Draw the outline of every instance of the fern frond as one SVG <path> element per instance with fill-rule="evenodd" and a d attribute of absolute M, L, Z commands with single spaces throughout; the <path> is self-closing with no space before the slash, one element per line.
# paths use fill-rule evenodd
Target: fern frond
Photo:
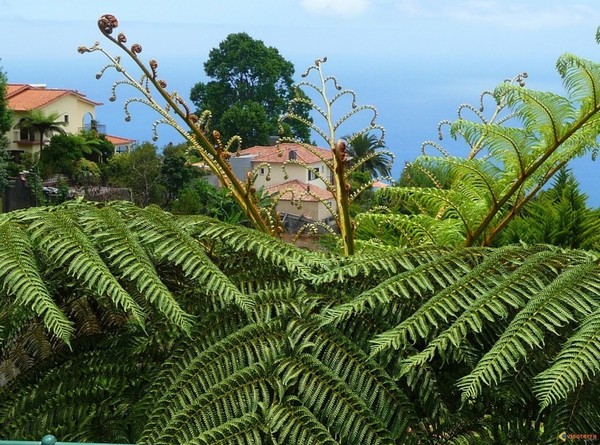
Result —
<path fill-rule="evenodd" d="M 361 239 L 374 240 L 394 246 L 403 247 L 416 247 L 428 244 L 439 246 L 460 246 L 465 241 L 464 227 L 458 219 L 439 219 L 435 215 L 419 214 L 385 213 L 362 213 L 356 216 L 357 232 Z"/>
<path fill-rule="evenodd" d="M 483 264 L 474 269 L 474 273 L 469 275 L 469 279 L 482 279 L 490 282 L 483 286 L 489 288 L 484 291 L 480 284 L 474 294 L 476 298 L 468 308 L 442 332 L 430 340 L 422 351 L 403 360 L 401 374 L 409 372 L 410 368 L 421 365 L 432 359 L 436 353 L 442 353 L 451 345 L 457 348 L 468 334 L 481 332 L 484 328 L 484 323 L 495 323 L 508 317 L 511 309 L 518 310 L 525 306 L 528 295 L 540 292 L 560 271 L 563 254 L 552 249 L 536 252 L 537 248 L 513 252 L 515 256 L 509 260 L 516 263 L 511 267 L 504 267 L 505 273 L 500 275 L 486 273 L 487 269 Z M 524 257 L 524 261 L 516 261 L 519 256 Z M 495 255 L 491 255 L 493 259 L 498 259 Z M 466 282 L 464 292 L 468 289 Z"/>
<path fill-rule="evenodd" d="M 537 91 L 504 82 L 497 87 L 495 94 L 503 97 L 511 108 L 522 120 L 527 131 L 540 133 L 540 138 L 546 144 L 552 144 L 557 142 L 565 136 L 569 124 L 576 117 L 576 111 L 568 99 L 553 93 Z"/>
<path fill-rule="evenodd" d="M 326 310 L 323 317 L 324 323 L 329 323 L 344 319 L 352 315 L 380 305 L 384 305 L 397 298 L 408 300 L 413 299 L 417 296 L 423 297 L 432 293 L 439 287 L 444 288 L 459 280 L 461 276 L 469 271 L 471 267 L 471 260 L 483 252 L 477 249 L 468 251 L 464 250 L 457 252 L 447 252 L 429 262 L 392 277 L 360 295 L 354 300 L 334 308 Z M 381 338 L 382 342 L 378 342 L 374 350 L 385 349 L 388 343 Z M 391 345 L 393 340 L 389 339 Z"/>
<path fill-rule="evenodd" d="M 242 294 L 221 270 L 209 259 L 201 245 L 194 238 L 182 231 L 172 216 L 155 207 L 148 207 L 136 212 L 136 217 L 130 221 L 130 225 L 138 230 L 141 239 L 153 247 L 153 253 L 158 261 L 166 261 L 181 267 L 185 276 L 204 287 L 207 293 L 212 294 L 226 301 L 234 301 L 246 310 L 250 310 L 253 304 L 246 296 Z"/>
<path fill-rule="evenodd" d="M 597 267 L 594 261 L 589 261 L 564 271 L 541 292 L 532 298 L 527 304 L 515 317 L 492 348 L 484 356 L 470 374 L 460 379 L 458 385 L 462 392 L 464 398 L 475 397 L 481 392 L 482 384 L 490 385 L 499 383 L 505 374 L 515 367 L 519 361 L 526 358 L 530 353 L 531 349 L 542 347 L 546 330 L 552 332 L 573 320 L 572 310 L 587 312 L 587 308 L 581 306 L 578 301 L 585 297 L 588 288 L 600 289 L 600 280 L 597 274 Z"/>
<path fill-rule="evenodd" d="M 151 375 L 152 363 L 147 359 L 142 362 L 138 362 L 113 344 L 113 349 L 108 350 L 105 341 L 101 346 L 94 352 L 77 352 L 66 361 L 46 370 L 41 370 L 39 378 L 33 379 L 22 376 L 18 385 L 14 382 L 0 389 L 0 396 L 3 402 L 0 408 L 0 418 L 4 419 L 0 426 L 0 434 L 4 437 L 21 437 L 34 439 L 51 431 L 69 440 L 93 440 L 91 431 L 100 419 L 114 419 L 125 414 L 114 411 L 117 406 L 125 407 L 130 405 L 140 394 L 135 395 L 141 381 Z M 101 436 L 96 436 L 95 440 L 104 440 L 106 433 Z"/>
<path fill-rule="evenodd" d="M 598 308 L 582 321 L 579 327 L 563 347 L 551 367 L 535 377 L 535 384 L 534 391 L 540 403 L 540 409 L 542 410 L 566 397 L 579 386 L 592 379 L 600 369 L 600 309 Z"/>
<path fill-rule="evenodd" d="M 259 260 L 277 268 L 283 268 L 288 272 L 297 274 L 301 277 L 311 277 L 311 269 L 321 264 L 322 256 L 321 254 L 300 249 L 291 244 L 283 242 L 266 234 L 258 233 L 254 230 L 243 227 L 214 222 L 201 217 L 188 217 L 179 220 L 178 225 L 185 232 L 204 242 L 209 242 L 225 246 L 233 252 L 242 252 L 253 255 Z"/>
<path fill-rule="evenodd" d="M 312 412 L 305 407 L 298 401 L 292 399 L 281 404 L 274 405 L 269 412 L 269 420 L 271 433 L 276 436 L 281 443 L 285 443 L 325 445 L 338 445 L 327 428 L 316 418 Z"/>
<path fill-rule="evenodd" d="M 257 412 L 260 403 L 268 404 L 272 397 L 269 371 L 264 363 L 256 363 L 247 367 L 241 368 L 203 394 L 178 394 L 181 405 L 178 409 L 173 411 L 171 416 L 161 416 L 158 423 L 153 415 L 139 441 L 144 442 L 158 444 L 184 443 L 193 440 L 201 434 L 226 423 L 235 418 L 239 418 L 248 413 Z"/>
<path fill-rule="evenodd" d="M 38 209 L 29 213 L 26 219 L 30 223 L 28 229 L 35 249 L 40 250 L 57 266 L 66 266 L 68 274 L 82 283 L 94 294 L 98 296 L 107 295 L 115 305 L 132 314 L 141 325 L 145 317 L 144 312 L 137 302 L 124 289 L 105 263 L 90 240 L 81 229 L 76 219 L 69 210 L 60 208 L 53 211 Z"/>
<path fill-rule="evenodd" d="M 422 338 L 427 339 L 432 331 L 449 322 L 450 319 L 458 317 L 460 313 L 470 308 L 477 299 L 477 295 L 488 294 L 490 291 L 503 276 L 509 273 L 515 262 L 519 262 L 526 253 L 516 246 L 508 246 L 490 252 L 480 264 L 454 282 L 449 282 L 438 292 L 418 308 L 416 312 L 394 328 L 377 336 L 372 342 L 374 345 L 373 354 L 380 352 L 392 344 L 396 350 L 409 343 L 417 341 Z M 477 332 L 481 330 L 481 324 L 476 324 L 469 327 Z M 499 309 L 500 316 L 506 310 Z M 490 313 L 489 318 L 494 318 Z"/>
<path fill-rule="evenodd" d="M 582 103 L 582 111 L 588 112 L 591 109 L 598 109 L 600 105 L 600 65 L 577 56 L 568 53 L 561 56 L 557 62 L 557 69 L 563 79 L 564 86 L 568 91 L 571 98 Z"/>
<path fill-rule="evenodd" d="M 238 418 L 234 418 L 212 429 L 203 432 L 186 443 L 202 445 L 222 445 L 226 444 L 245 445 L 253 445 L 262 443 L 262 439 L 264 427 L 262 416 L 255 413 L 248 413 Z"/>
<path fill-rule="evenodd" d="M 300 344 L 314 344 L 308 353 L 329 369 L 351 389 L 358 395 L 363 402 L 381 421 L 394 437 L 403 437 L 414 415 L 413 408 L 407 397 L 397 386 L 391 377 L 359 347 L 331 326 L 320 326 L 313 322 L 298 321 L 290 323 L 288 329 L 293 342 Z"/>
<path fill-rule="evenodd" d="M 188 332 L 191 328 L 191 316 L 184 311 L 159 276 L 151 260 L 140 243 L 138 238 L 129 228 L 118 212 L 109 206 L 100 209 L 92 208 L 87 212 L 80 216 L 86 231 L 94 241 L 99 251 L 105 255 L 111 268 L 119 272 L 124 279 L 133 281 L 141 295 L 146 299 L 176 325 Z"/>
<path fill-rule="evenodd" d="M 16 297 L 14 304 L 26 307 L 42 319 L 44 324 L 49 331 L 68 344 L 74 332 L 73 324 L 53 299 L 45 284 L 35 260 L 33 249 L 25 232 L 15 223 L 8 221 L 0 224 L 0 278 L 1 287 L 7 295 Z M 5 341 L 7 333 L 0 333 L 0 342 Z M 0 319 L 0 326 L 5 327 L 8 321 Z"/>
<path fill-rule="evenodd" d="M 176 374 L 169 372 L 168 377 L 162 377 L 160 387 L 155 387 L 155 392 L 160 392 L 160 397 L 155 403 L 156 407 L 148 423 L 158 431 L 178 412 L 185 409 L 193 400 L 208 392 L 235 374 L 238 370 L 256 363 L 267 363 L 271 361 L 281 353 L 283 334 L 280 323 L 272 323 L 264 325 L 248 325 L 203 351 L 194 353 L 194 347 L 190 344 L 191 354 L 185 350 L 185 367 Z"/>
<path fill-rule="evenodd" d="M 393 443 L 392 435 L 385 429 L 380 419 L 369 410 L 361 399 L 351 390 L 330 370 L 310 355 L 302 354 L 296 354 L 295 356 L 281 361 L 277 372 L 281 379 L 284 387 L 297 386 L 297 396 L 304 406 L 316 415 L 320 421 L 330 427 L 335 425 L 336 433 L 345 441 L 349 443 L 367 443 L 372 444 Z"/>

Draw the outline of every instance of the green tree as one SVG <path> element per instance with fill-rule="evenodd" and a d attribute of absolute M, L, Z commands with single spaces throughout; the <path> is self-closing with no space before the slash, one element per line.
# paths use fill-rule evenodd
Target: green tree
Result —
<path fill-rule="evenodd" d="M 163 148 L 162 155 L 162 163 L 160 168 L 161 182 L 165 188 L 166 192 L 166 204 L 167 208 L 176 200 L 181 192 L 185 189 L 187 184 L 197 175 L 197 170 L 188 164 L 187 157 L 187 152 L 188 148 L 186 144 L 176 145 L 170 144 Z"/>
<path fill-rule="evenodd" d="M 114 154 L 115 152 L 115 148 L 113 144 L 106 139 L 106 135 L 101 134 L 94 130 L 87 131 L 83 130 L 79 135 L 84 139 L 83 150 L 83 156 L 87 159 L 94 162 L 99 165 L 107 163 Z"/>
<path fill-rule="evenodd" d="M 98 185 L 101 179 L 101 173 L 98 165 L 94 162 L 84 158 L 80 158 L 75 164 L 74 172 L 74 176 L 73 178 L 77 184 L 82 186 L 87 189 L 88 187 Z"/>
<path fill-rule="evenodd" d="M 381 151 L 386 149 L 384 142 L 374 134 L 360 133 L 354 136 L 347 137 L 348 145 L 349 166 L 356 166 L 357 170 L 363 173 L 367 173 L 370 179 L 382 177 L 390 177 L 393 159 L 390 152 L 386 151 Z"/>
<path fill-rule="evenodd" d="M 165 197 L 165 189 L 161 182 L 161 159 L 157 152 L 157 148 L 153 143 L 145 142 L 134 147 L 130 153 L 123 153 L 110 159 L 108 166 L 108 180 L 109 184 L 119 187 L 131 188 L 134 200 L 138 205 L 145 206 L 152 204 L 163 204 Z"/>
<path fill-rule="evenodd" d="M 45 140 L 45 135 L 50 132 L 64 134 L 65 132 L 63 127 L 67 124 L 63 121 L 59 120 L 60 114 L 55 112 L 46 114 L 41 110 L 31 110 L 26 115 L 19 123 L 18 126 L 38 133 L 40 137 L 39 148 L 41 153 L 43 149 Z"/>
<path fill-rule="evenodd" d="M 67 134 L 52 135 L 52 137 L 47 145 L 41 153 L 38 164 L 40 175 L 44 178 L 59 174 L 66 175 L 69 179 L 73 179 L 75 175 L 75 165 L 83 156 L 85 148 L 85 140 L 82 136 Z"/>
<path fill-rule="evenodd" d="M 9 140 L 6 135 L 12 129 L 12 114 L 8 107 L 7 95 L 6 94 L 7 78 L 5 73 L 0 68 L 0 198 L 3 191 L 9 183 L 9 167 L 10 157 L 7 150 L 9 144 Z"/>
<path fill-rule="evenodd" d="M 586 206 L 586 195 L 580 191 L 578 183 L 571 171 L 562 168 L 555 178 L 551 188 L 540 193 L 506 228 L 500 235 L 497 244 L 501 245 L 519 242 L 524 242 L 530 244 L 550 244 L 567 248 L 597 249 L 600 245 L 600 220 L 599 213 Z"/>
<path fill-rule="evenodd" d="M 213 126 L 227 138 L 237 135 L 241 136 L 244 147 L 268 144 L 270 136 L 279 134 L 278 118 L 288 110 L 288 102 L 294 96 L 293 81 L 294 65 L 285 59 L 276 48 L 266 46 L 262 41 L 254 39 L 245 33 L 231 34 L 215 48 L 210 51 L 208 60 L 204 65 L 207 76 L 212 79 L 206 83 L 198 83 L 192 88 L 190 96 L 192 101 L 200 111 L 210 110 L 212 114 Z M 310 137 L 307 125 L 298 122 L 289 127 L 291 134 L 305 141 Z"/>
<path fill-rule="evenodd" d="M 203 179 L 199 178 L 194 181 L 186 188 L 180 192 L 178 198 L 173 204 L 172 208 L 173 212 L 178 214 L 205 215 L 231 224 L 248 223 L 247 219 L 237 203 L 229 195 L 226 189 L 213 186 Z"/>

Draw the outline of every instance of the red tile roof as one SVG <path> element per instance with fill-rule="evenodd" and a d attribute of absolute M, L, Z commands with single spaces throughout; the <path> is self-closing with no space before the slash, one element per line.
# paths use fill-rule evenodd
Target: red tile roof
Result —
<path fill-rule="evenodd" d="M 312 164 L 320 161 L 323 159 L 328 160 L 332 158 L 332 154 L 330 150 L 314 146 L 307 146 L 295 143 L 282 143 L 274 146 L 256 146 L 246 149 L 240 151 L 239 156 L 252 156 L 254 162 L 265 162 L 273 164 L 283 163 L 290 160 L 290 152 L 295 151 L 297 160 L 308 164 Z"/>
<path fill-rule="evenodd" d="M 298 199 L 305 202 L 315 202 L 320 200 L 325 200 L 332 199 L 333 197 L 332 193 L 326 190 L 316 186 L 307 184 L 298 180 L 292 180 L 266 188 L 270 195 L 277 193 L 281 194 L 280 195 L 279 199 L 285 201 L 290 201 L 293 199 L 297 200 Z"/>
<path fill-rule="evenodd" d="M 381 189 L 381 188 L 385 188 L 389 187 L 389 184 L 386 183 L 381 181 L 376 181 L 372 184 L 372 188 Z"/>
<path fill-rule="evenodd" d="M 15 111 L 27 111 L 40 108 L 59 99 L 64 96 L 71 95 L 75 95 L 79 99 L 94 105 L 101 105 L 101 103 L 92 101 L 83 94 L 75 90 L 57 89 L 49 89 L 44 86 L 31 85 L 25 84 L 7 84 L 7 90 L 8 108 Z"/>
<path fill-rule="evenodd" d="M 105 138 L 114 145 L 116 146 L 121 145 L 125 145 L 130 144 L 135 142 L 135 140 L 109 135 L 105 135 Z"/>

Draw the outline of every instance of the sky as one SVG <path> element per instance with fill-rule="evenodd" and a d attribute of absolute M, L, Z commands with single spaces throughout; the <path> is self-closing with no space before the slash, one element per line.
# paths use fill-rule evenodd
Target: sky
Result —
<path fill-rule="evenodd" d="M 342 87 L 356 91 L 358 103 L 374 105 L 378 111 L 378 123 L 385 126 L 385 144 L 395 154 L 394 177 L 398 177 L 404 164 L 417 156 L 424 141 L 437 139 L 437 123 L 445 119 L 454 119 L 460 103 L 478 103 L 480 93 L 522 72 L 528 72 L 527 87 L 564 94 L 561 80 L 555 68 L 556 61 L 565 51 L 593 60 L 600 60 L 600 48 L 594 40 L 600 20 L 600 7 L 597 0 L 405 0 L 221 0 L 217 1 L 181 0 L 170 2 L 151 0 L 29 0 L 0 0 L 0 27 L 3 31 L 0 47 L 0 65 L 11 83 L 39 83 L 56 88 L 77 89 L 93 100 L 104 103 L 97 111 L 97 117 L 110 134 L 143 141 L 151 140 L 154 113 L 141 105 L 132 108 L 133 120 L 124 122 L 123 104 L 135 91 L 118 88 L 116 103 L 109 102 L 112 83 L 119 78 L 114 72 L 97 79 L 96 74 L 107 62 L 100 53 L 77 54 L 78 46 L 92 46 L 97 40 L 111 55 L 119 55 L 119 49 L 103 37 L 96 25 L 97 19 L 107 12 L 119 19 L 118 31 L 126 34 L 129 42 L 142 44 L 141 60 L 157 59 L 159 66 L 159 76 L 168 82 L 168 89 L 187 99 L 194 83 L 208 81 L 202 68 L 209 52 L 231 33 L 245 32 L 277 50 L 296 67 L 295 80 L 317 59 L 326 56 L 325 74 L 335 76 Z M 592 205 L 600 207 L 600 177 L 598 165 L 588 156 L 574 163 L 573 169 Z M 182 140 L 175 132 L 160 126 L 158 147 Z M 371 117 L 363 120 L 355 123 L 357 128 L 367 124 Z"/>

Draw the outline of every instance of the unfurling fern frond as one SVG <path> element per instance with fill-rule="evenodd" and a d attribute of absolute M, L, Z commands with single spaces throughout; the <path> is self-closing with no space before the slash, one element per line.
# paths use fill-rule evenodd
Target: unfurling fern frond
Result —
<path fill-rule="evenodd" d="M 503 82 L 491 93 L 482 94 L 493 98 L 495 103 L 491 118 L 485 117 L 483 102 L 481 112 L 469 105 L 461 105 L 456 122 L 443 121 L 450 126 L 450 135 L 455 139 L 462 139 L 470 150 L 469 155 L 463 159 L 452 156 L 437 143 L 430 142 L 423 144 L 423 155 L 411 164 L 402 187 L 391 187 L 378 191 L 376 197 L 393 212 L 403 216 L 394 219 L 386 217 L 395 224 L 394 230 L 381 230 L 384 242 L 394 245 L 414 245 L 418 242 L 431 243 L 459 246 L 490 245 L 507 224 L 531 201 L 556 173 L 573 159 L 591 152 L 593 157 L 598 153 L 600 128 L 600 65 L 568 54 L 559 59 L 557 66 L 569 95 L 565 97 L 549 92 L 535 91 L 524 87 L 521 75 L 513 82 Z M 376 228 L 382 219 L 380 213 L 372 212 L 361 216 L 360 223 L 366 227 L 359 235 L 379 237 Z M 447 220 L 460 228 L 453 233 L 463 235 L 463 240 L 443 238 L 439 236 L 448 225 Z M 440 156 L 426 155 L 425 149 L 432 146 Z M 474 119 L 465 118 L 465 110 L 473 111 Z M 419 175 L 410 175 L 411 171 L 419 171 Z"/>

